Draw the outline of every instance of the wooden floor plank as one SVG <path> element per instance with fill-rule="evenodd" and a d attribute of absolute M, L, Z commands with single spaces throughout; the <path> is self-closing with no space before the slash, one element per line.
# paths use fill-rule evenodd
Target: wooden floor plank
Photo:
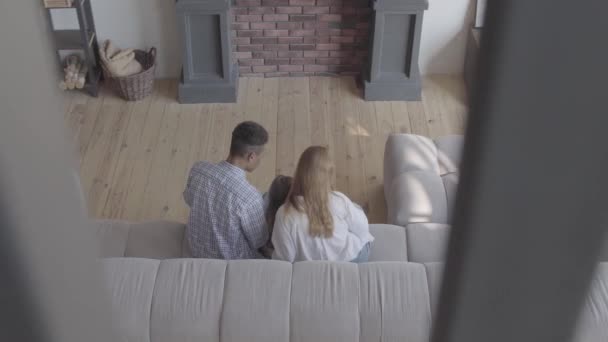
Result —
<path fill-rule="evenodd" d="M 410 121 L 411 133 L 424 136 L 429 136 L 429 129 L 428 124 L 424 110 L 424 106 L 419 102 L 412 102 L 406 102 L 406 108 Z"/>
<path fill-rule="evenodd" d="M 406 102 L 398 102 L 390 102 L 391 110 L 393 116 L 394 130 L 395 133 L 412 133 L 412 129 Z"/>
<path fill-rule="evenodd" d="M 304 151 L 313 144 L 311 138 L 311 131 L 310 112 L 309 108 L 310 102 L 309 98 L 310 94 L 309 79 L 300 77 L 301 78 L 294 78 L 294 91 L 293 96 L 294 128 L 295 133 L 293 137 L 294 141 L 294 159 L 296 166 L 300 156 Z"/>
<path fill-rule="evenodd" d="M 133 108 L 133 104 L 121 100 L 115 96 L 109 94 L 105 98 L 96 123 L 94 128 L 93 137 L 97 138 L 94 142 L 89 144 L 80 171 L 89 177 L 83 178 L 83 189 L 86 195 L 90 215 L 95 216 L 101 216 L 108 195 L 110 186 L 117 162 L 122 143 L 123 135 L 128 125 L 129 119 L 129 114 Z"/>
<path fill-rule="evenodd" d="M 255 122 L 264 125 L 262 122 L 264 102 L 263 92 L 264 90 L 264 78 L 258 78 L 249 78 L 243 79 L 247 82 L 245 91 L 246 95 L 243 105 L 245 113 L 243 119 L 246 120 Z M 262 156 L 263 159 L 260 165 L 256 171 L 247 175 L 249 182 L 261 190 L 268 185 L 265 185 L 267 173 L 269 171 L 274 174 L 273 168 L 269 169 L 267 168 L 271 165 L 266 165 L 266 158 L 268 151 L 266 151 Z"/>
<path fill-rule="evenodd" d="M 345 143 L 345 133 L 346 127 L 344 111 L 344 107 L 342 101 L 342 81 L 338 78 L 329 79 L 329 89 L 330 99 L 329 114 L 332 138 L 330 148 L 335 165 L 335 190 L 348 194 L 348 189 L 347 152 Z"/>
<path fill-rule="evenodd" d="M 239 94 L 237 103 L 231 107 L 232 111 L 229 124 L 231 134 L 232 129 L 242 122 L 248 120 L 248 110 L 247 105 L 249 98 L 254 97 L 254 94 L 249 94 L 247 90 L 250 82 L 250 78 L 243 78 L 239 80 Z"/>
<path fill-rule="evenodd" d="M 137 221 L 163 218 L 185 222 L 188 211 L 181 196 L 188 172 L 195 161 L 204 160 L 215 162 L 226 159 L 234 126 L 244 120 L 258 121 L 268 130 L 270 137 L 260 168 L 250 176 L 252 183 L 264 192 L 276 174 L 293 174 L 300 152 L 311 144 L 328 145 L 336 161 L 336 188 L 361 204 L 367 212 L 370 222 L 382 223 L 386 217 L 383 189 L 383 153 L 386 140 L 391 133 L 408 132 L 433 137 L 449 134 L 462 134 L 466 120 L 466 97 L 462 79 L 454 76 L 433 76 L 424 78 L 423 102 L 363 102 L 352 79 L 319 77 L 299 78 L 240 79 L 239 100 L 236 104 L 179 105 L 176 101 L 176 80 L 158 80 L 153 95 L 142 102 L 128 103 L 118 98 L 108 89 L 102 89 L 99 99 L 75 93 L 66 97 L 66 122 L 74 139 L 74 145 L 81 158 L 81 181 L 88 201 L 91 217 L 124 219 Z"/>
<path fill-rule="evenodd" d="M 216 163 L 222 160 L 225 160 L 228 155 L 231 133 L 233 128 L 231 117 L 234 105 L 232 104 L 215 104 L 211 106 L 212 120 L 213 125 L 212 130 L 211 142 L 208 147 L 207 157 L 209 161 Z"/>
<path fill-rule="evenodd" d="M 174 161 L 175 153 L 175 144 L 178 134 L 178 129 L 181 125 L 182 121 L 182 111 L 184 107 L 180 105 L 173 99 L 168 99 L 159 134 L 159 140 L 155 150 L 153 160 L 147 178 L 148 178 L 144 196 L 138 216 L 155 219 L 162 218 L 169 209 L 165 204 L 168 188 L 167 183 L 170 170 Z M 172 94 L 176 94 L 177 82 L 171 82 L 170 88 Z"/>
<path fill-rule="evenodd" d="M 330 113 L 329 104 L 330 98 L 329 89 L 329 85 L 326 78 L 318 77 L 311 77 L 309 81 L 310 93 L 309 103 L 311 127 L 311 140 L 314 144 L 319 145 L 328 146 L 332 144 L 332 136 L 331 125 L 329 119 Z"/>
<path fill-rule="evenodd" d="M 135 161 L 139 152 L 138 148 L 141 144 L 142 137 L 146 123 L 152 104 L 160 95 L 159 87 L 156 87 L 151 96 L 141 101 L 136 102 L 133 106 L 133 110 L 129 113 L 130 117 L 126 131 L 122 139 L 122 143 L 118 155 L 115 174 L 111 181 L 107 198 L 101 216 L 113 219 L 120 219 L 121 208 L 125 207 L 127 192 L 135 167 Z"/>
<path fill-rule="evenodd" d="M 261 192 L 266 192 L 275 176 L 277 165 L 277 131 L 279 87 L 279 78 L 272 78 L 260 79 L 262 80 L 262 93 L 257 93 L 262 100 L 261 115 L 259 119 L 259 123 L 264 126 L 269 133 L 269 141 L 262 156 L 262 160 L 260 165 L 252 177 L 253 183 Z"/>
<path fill-rule="evenodd" d="M 440 91 L 437 84 L 437 77 L 427 77 L 423 83 L 422 104 L 423 102 L 424 112 L 427 120 L 429 131 L 429 136 L 432 138 L 436 138 L 447 134 L 442 117 L 440 102 L 441 102 L 440 96 Z"/>
<path fill-rule="evenodd" d="M 443 122 L 446 134 L 460 134 L 464 131 L 466 120 L 466 99 L 465 88 L 459 86 L 458 80 L 452 76 L 447 76 L 445 77 L 435 77 L 434 79 L 439 88 L 436 93 L 438 100 L 439 111 Z"/>
<path fill-rule="evenodd" d="M 208 160 L 209 145 L 211 144 L 212 130 L 213 124 L 212 105 L 208 104 L 202 104 L 200 107 L 200 113 L 196 117 L 195 129 L 194 134 L 195 138 L 194 142 L 195 146 L 191 149 L 190 159 L 190 167 L 195 163 L 201 161 Z"/>
<path fill-rule="evenodd" d="M 361 101 L 358 107 L 360 127 L 359 141 L 363 158 L 362 164 L 365 176 L 365 183 L 367 197 L 363 207 L 366 211 L 368 219 L 371 223 L 382 223 L 386 218 L 383 190 L 383 184 L 381 183 L 383 172 L 383 155 L 377 151 L 383 151 L 384 145 L 384 137 L 380 138 L 380 133 L 377 121 L 376 107 L 373 103 Z"/>
<path fill-rule="evenodd" d="M 179 122 L 171 151 L 171 162 L 165 188 L 165 200 L 163 207 L 162 219 L 182 221 L 186 219 L 188 208 L 182 199 L 182 195 L 187 179 L 189 169 L 192 164 L 190 157 L 193 148 L 196 148 L 197 143 L 195 134 L 197 122 L 197 117 L 201 116 L 202 105 L 182 105 L 180 114 Z"/>
<path fill-rule="evenodd" d="M 89 97 L 81 92 L 72 92 L 71 96 L 70 96 L 65 99 L 69 99 L 66 118 L 66 122 L 68 130 L 68 137 L 71 142 L 76 142 L 81 126 L 81 122 L 85 116 Z"/>
<path fill-rule="evenodd" d="M 124 201 L 124 205 L 120 210 L 120 218 L 126 220 L 140 220 L 139 214 L 144 198 L 148 181 L 148 175 L 151 169 L 159 139 L 161 127 L 165 114 L 165 110 L 170 100 L 171 82 L 166 80 L 161 80 L 156 82 L 156 86 L 159 95 L 153 99 L 149 112 L 144 125 L 141 139 L 135 148 L 132 175 L 126 190 L 126 197 Z M 141 217 L 141 219 L 153 219 L 150 217 Z"/>
<path fill-rule="evenodd" d="M 175 203 L 168 203 L 167 205 L 175 210 L 170 210 L 170 215 L 174 216 L 176 221 L 186 222 L 189 211 L 189 207 L 184 203 L 182 194 L 185 188 L 189 171 L 196 162 L 208 160 L 209 145 L 211 141 L 213 124 L 212 120 L 213 116 L 211 112 L 212 105 L 206 104 L 197 105 L 198 109 L 198 113 L 193 113 L 193 124 L 192 138 L 190 142 L 190 152 L 183 170 L 183 183 L 174 186 L 177 188 L 174 198 Z M 183 219 L 176 219 L 179 217 L 183 217 Z"/>
<path fill-rule="evenodd" d="M 342 92 L 342 103 L 344 126 L 344 138 L 346 157 L 345 169 L 340 171 L 348 176 L 346 177 L 348 189 L 348 193 L 351 200 L 360 205 L 367 211 L 369 206 L 367 199 L 367 190 L 365 178 L 364 163 L 364 157 L 360 140 L 360 136 L 368 133 L 360 126 L 358 108 L 363 102 L 357 92 L 357 87 L 354 79 L 349 77 L 341 78 L 342 84 L 341 88 Z"/>
<path fill-rule="evenodd" d="M 93 132 L 99 119 L 102 106 L 104 100 L 103 93 L 101 91 L 98 98 L 89 98 L 87 102 L 87 107 L 85 112 L 79 123 L 80 127 L 77 135 L 75 141 L 79 163 L 82 167 L 83 160 L 91 140 L 94 136 Z"/>
<path fill-rule="evenodd" d="M 285 175 L 291 175 L 294 173 L 297 160 L 295 153 L 295 121 L 296 109 L 294 105 L 296 95 L 295 93 L 297 89 L 295 79 L 291 78 L 281 78 L 279 81 L 279 93 L 277 127 L 276 149 L 277 153 L 276 162 L 276 174 Z"/>

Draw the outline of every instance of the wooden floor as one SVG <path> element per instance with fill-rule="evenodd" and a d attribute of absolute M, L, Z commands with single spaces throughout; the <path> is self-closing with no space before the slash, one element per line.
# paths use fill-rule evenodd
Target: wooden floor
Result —
<path fill-rule="evenodd" d="M 235 104 L 180 105 L 175 101 L 177 84 L 176 80 L 161 80 L 157 82 L 153 95 L 143 101 L 129 104 L 104 90 L 97 99 L 78 93 L 66 94 L 67 108 L 66 118 L 80 163 L 82 188 L 86 196 L 91 217 L 141 221 L 159 219 L 186 221 L 188 210 L 182 199 L 182 193 L 189 168 L 198 160 L 220 161 L 227 156 L 232 128 L 243 120 L 253 120 L 265 125 L 271 136 L 261 167 L 250 175 L 250 182 L 265 191 L 276 174 L 292 175 L 301 152 L 312 144 L 329 145 L 335 157 L 337 189 L 345 193 L 365 208 L 372 223 L 385 222 L 386 212 L 382 188 L 382 168 L 384 144 L 388 135 L 395 132 L 414 133 L 432 137 L 463 133 L 466 107 L 463 81 L 457 76 L 438 76 L 424 79 L 423 102 L 364 102 L 352 78 L 245 78 L 240 80 L 239 101 Z"/>

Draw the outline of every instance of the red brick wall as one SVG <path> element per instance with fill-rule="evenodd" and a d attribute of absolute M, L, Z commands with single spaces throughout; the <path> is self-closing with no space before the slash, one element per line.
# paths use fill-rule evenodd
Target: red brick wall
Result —
<path fill-rule="evenodd" d="M 359 74 L 368 54 L 368 39 L 372 11 L 368 0 L 233 0 L 233 37 L 236 57 L 241 76 L 267 76 L 265 77 Z"/>

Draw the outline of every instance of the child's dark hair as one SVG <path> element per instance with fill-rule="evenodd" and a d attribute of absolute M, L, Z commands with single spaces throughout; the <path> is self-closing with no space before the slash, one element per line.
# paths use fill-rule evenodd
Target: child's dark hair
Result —
<path fill-rule="evenodd" d="M 276 214 L 278 210 L 284 203 L 289 193 L 293 180 L 293 178 L 288 176 L 278 175 L 272 183 L 268 193 L 269 203 L 266 213 L 266 220 L 270 229 L 272 230 L 274 223 Z"/>

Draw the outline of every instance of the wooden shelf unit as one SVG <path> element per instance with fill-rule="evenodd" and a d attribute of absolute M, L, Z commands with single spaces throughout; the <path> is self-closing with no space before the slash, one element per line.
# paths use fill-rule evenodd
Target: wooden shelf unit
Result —
<path fill-rule="evenodd" d="M 102 76 L 99 53 L 99 48 L 93 15 L 90 0 L 74 0 L 71 7 L 54 7 L 46 8 L 54 38 L 56 51 L 62 69 L 64 65 L 60 51 L 75 50 L 83 51 L 84 55 L 84 62 L 88 68 L 86 83 L 83 89 L 92 96 L 97 97 L 99 90 L 99 84 Z M 62 10 L 75 10 L 78 19 L 79 29 L 57 30 L 54 28 L 51 11 L 59 11 Z"/>

